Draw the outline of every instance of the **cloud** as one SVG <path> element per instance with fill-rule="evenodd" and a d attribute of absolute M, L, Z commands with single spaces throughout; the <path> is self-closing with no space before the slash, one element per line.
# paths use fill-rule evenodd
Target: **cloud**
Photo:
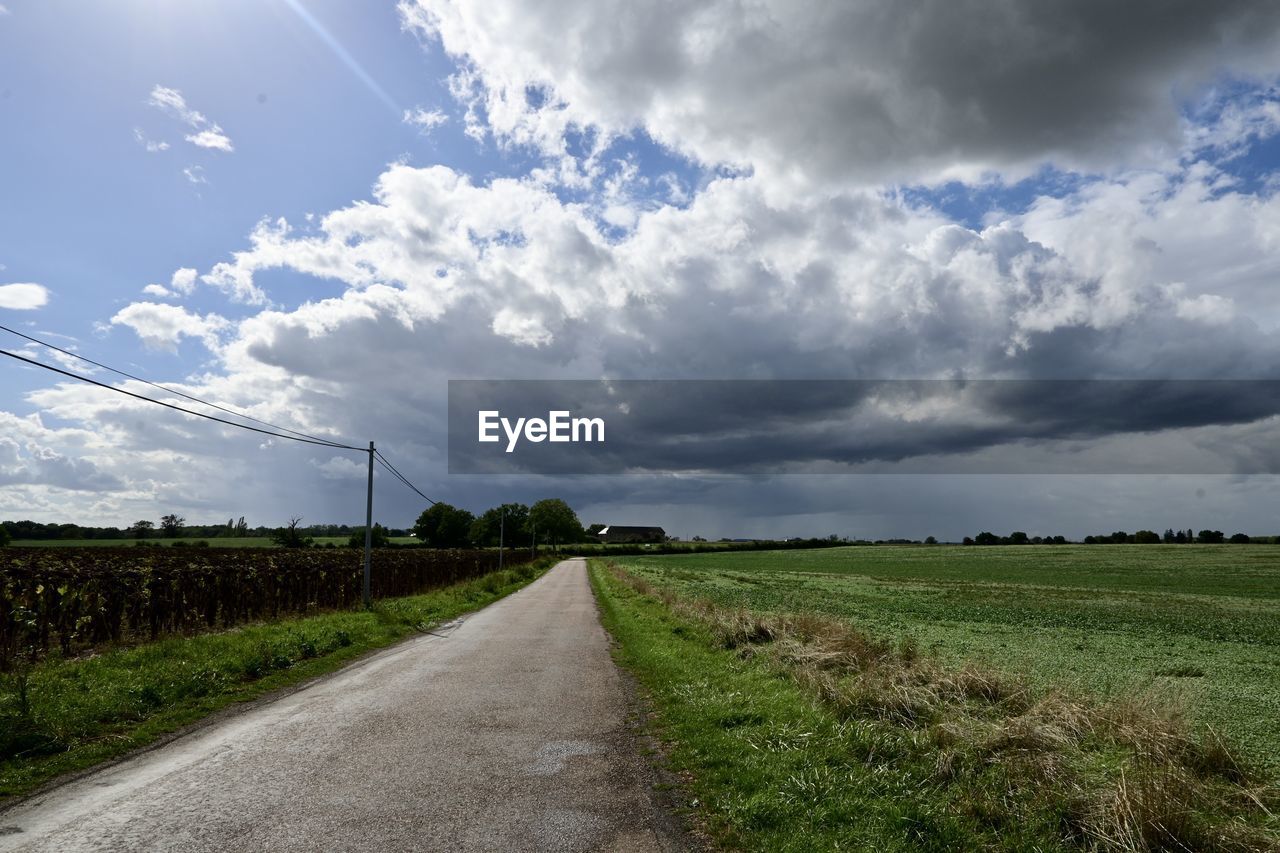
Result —
<path fill-rule="evenodd" d="M 131 328 L 148 347 L 173 351 L 182 337 L 194 337 L 200 339 L 209 350 L 216 350 L 220 343 L 218 334 L 229 327 L 229 322 L 220 316 L 209 314 L 202 316 L 189 312 L 178 306 L 147 302 L 132 304 L 116 313 L 110 323 Z"/>
<path fill-rule="evenodd" d="M 49 290 L 42 285 L 33 283 L 13 283 L 0 285 L 0 308 L 15 310 L 33 310 L 44 306 L 48 302 Z"/>
<path fill-rule="evenodd" d="M 704 523 L 703 534 L 849 532 L 923 535 L 893 518 L 986 525 L 995 512 L 1026 529 L 1029 512 L 1069 535 L 1099 524 L 1165 525 L 1152 507 L 1182 512 L 1181 482 L 1030 481 L 804 478 L 724 482 L 701 476 L 475 481 L 446 475 L 444 393 L 452 377 L 769 378 L 1274 378 L 1277 359 L 1280 199 L 1265 179 L 1235 177 L 1230 164 L 1277 131 L 1270 86 L 1208 88 L 1218 71 L 1258 75 L 1277 12 L 1260 4 L 1138 3 L 1119 11 L 1099 3 L 998 4 L 929 1 L 914 19 L 895 6 L 705 2 L 664 10 L 614 3 L 527 7 L 508 31 L 503 3 L 458 4 L 401 3 L 408 26 L 439 40 L 461 65 L 449 80 L 466 132 L 517 165 L 540 153 L 523 177 L 473 177 L 446 166 L 387 166 L 369 196 L 299 223 L 267 217 L 210 268 L 179 270 L 164 289 L 177 295 L 205 283 L 239 305 L 235 320 L 142 301 L 114 316 L 150 345 L 173 348 L 187 336 L 204 342 L 198 374 L 179 377 L 184 388 L 292 427 L 354 441 L 371 437 L 431 496 L 481 510 L 499 489 L 520 499 L 562 493 L 597 521 Z M 58 453 L 75 458 L 78 441 L 111 442 L 109 469 L 126 485 L 104 492 L 105 513 L 198 500 L 239 516 L 244 511 L 347 520 L 362 500 L 354 467 L 296 447 L 158 411 L 98 389 L 61 385 L 30 394 L 31 405 L 95 435 L 43 438 Z M 1024 460 L 1070 459 L 1072 441 L 1088 440 L 1096 459 L 1182 458 L 1225 467 L 1267 447 L 1268 413 L 1239 409 L 1259 400 L 1233 400 L 1223 427 L 1144 401 L 1081 437 L 1079 421 L 1096 411 L 1010 396 L 984 406 L 936 414 L 886 405 L 865 444 L 882 461 L 925 451 L 981 469 L 1002 452 Z M 1044 162 L 1085 171 L 1060 185 L 1024 184 L 1012 212 L 988 206 L 963 222 L 894 184 L 998 173 L 1008 180 Z M 818 401 L 796 399 L 791 418 L 819 425 L 817 452 L 847 450 L 854 441 Z M 1261 520 L 1277 488 L 1234 483 L 1218 506 Z M 764 453 L 809 464 L 796 435 L 780 430 L 772 447 L 744 441 L 723 458 Z M 216 127 L 170 89 L 157 104 L 194 133 Z M 378 497 L 383 518 L 412 519 L 421 501 L 398 490 Z M 311 292 L 291 287 L 273 302 L 267 292 L 279 271 L 320 281 Z M 26 488 L 0 492 L 0 506 L 55 504 Z M 680 157 L 734 168 L 691 169 Z"/>
<path fill-rule="evenodd" d="M 183 168 L 183 174 L 190 183 L 198 185 L 201 184 L 207 184 L 208 180 L 204 173 L 203 167 L 198 165 L 194 165 Z"/>
<path fill-rule="evenodd" d="M 367 476 L 367 463 L 363 464 L 357 460 L 347 457 L 334 456 L 323 462 L 310 459 L 310 464 L 320 471 L 322 477 L 328 480 L 364 480 Z M 375 476 L 379 473 L 375 471 Z"/>
<path fill-rule="evenodd" d="M 531 145 L 552 156 L 564 154 L 566 134 L 578 127 L 614 137 L 641 128 L 657 140 L 705 164 L 741 164 L 774 182 L 930 182 L 946 178 L 974 179 L 989 171 L 1022 176 L 1044 162 L 1089 171 L 1142 162 L 1180 145 L 1179 96 L 1202 90 L 1221 74 L 1272 75 L 1280 8 L 1263 0 L 1239 0 L 1210 4 L 1189 0 L 1143 0 L 1122 5 L 1065 0 L 993 6 L 984 0 L 930 0 L 922 5 L 817 2 L 709 0 L 679 5 L 581 0 L 531 7 L 516 0 L 400 0 L 404 25 L 434 40 L 466 66 L 455 93 L 495 137 L 510 144 Z"/>
<path fill-rule="evenodd" d="M 198 147 L 231 153 L 235 150 L 231 140 L 216 124 L 208 128 L 185 136 L 186 141 Z"/>
<path fill-rule="evenodd" d="M 168 150 L 170 146 L 168 142 L 161 140 L 151 140 L 140 128 L 135 128 L 133 132 L 135 140 L 149 153 L 156 153 Z"/>
<path fill-rule="evenodd" d="M 185 123 L 194 128 L 199 128 L 208 124 L 208 119 L 201 113 L 188 107 L 184 97 L 178 90 L 156 84 L 148 97 L 148 104 Z"/>
<path fill-rule="evenodd" d="M 188 295 L 193 291 L 196 284 L 198 272 L 193 268 L 184 268 L 177 269 L 171 276 L 170 287 L 176 292 L 184 295 Z"/>
<path fill-rule="evenodd" d="M 49 446 L 49 440 L 69 440 L 76 445 L 84 442 L 75 430 L 59 431 L 48 430 L 35 418 L 24 419 L 6 412 L 0 412 L 0 490 L 18 485 L 37 485 L 43 488 L 87 492 L 113 491 L 126 488 L 122 479 L 106 471 L 93 459 L 80 454 L 73 456 L 61 453 Z"/>
<path fill-rule="evenodd" d="M 4 4 L 0 4 L 0 16 L 6 16 L 11 14 L 11 12 Z"/>
<path fill-rule="evenodd" d="M 429 111 L 422 107 L 418 107 L 413 110 L 405 110 L 402 118 L 404 123 L 417 126 L 424 135 L 448 122 L 448 116 L 437 108 Z"/>
<path fill-rule="evenodd" d="M 144 294 L 161 298 L 175 298 L 181 296 L 188 296 L 193 292 L 197 282 L 198 276 L 197 270 L 190 268 L 180 268 L 172 274 L 169 286 L 154 283 L 146 285 L 142 290 Z"/>
<path fill-rule="evenodd" d="M 198 147 L 231 153 L 234 149 L 232 141 L 222 130 L 219 125 L 209 120 L 205 115 L 190 107 L 179 90 L 156 84 L 148 96 L 147 104 L 161 111 L 194 130 L 183 137 L 186 141 Z M 136 130 L 135 135 L 141 135 Z"/>

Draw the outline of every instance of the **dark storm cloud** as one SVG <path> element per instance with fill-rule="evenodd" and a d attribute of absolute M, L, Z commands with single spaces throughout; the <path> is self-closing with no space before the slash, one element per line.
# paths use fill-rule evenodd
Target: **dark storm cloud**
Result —
<path fill-rule="evenodd" d="M 419 0 L 402 6 L 410 25 L 440 38 L 446 50 L 471 62 L 486 88 L 494 132 L 555 148 L 564 119 L 617 132 L 641 125 L 654 137 L 707 163 L 747 163 L 772 177 L 804 175 L 813 180 L 908 181 L 965 170 L 1025 168 L 1051 159 L 1077 167 L 1104 167 L 1178 141 L 1177 97 L 1196 97 L 1221 71 L 1237 74 L 1274 70 L 1280 7 L 1264 0 L 1037 0 L 926 0 L 922 2 L 827 2 L 791 0 L 745 4 L 731 0 L 639 5 L 629 0 L 569 0 L 532 9 L 516 0 L 455 4 L 440 0 Z M 556 93 L 541 109 L 512 110 L 529 87 Z"/>

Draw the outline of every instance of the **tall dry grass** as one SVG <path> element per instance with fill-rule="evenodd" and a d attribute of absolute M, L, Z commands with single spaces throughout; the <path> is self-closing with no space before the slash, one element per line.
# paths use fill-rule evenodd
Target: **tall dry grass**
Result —
<path fill-rule="evenodd" d="M 909 731 L 934 756 L 933 784 L 960 785 L 994 768 L 1007 789 L 975 806 L 990 821 L 1015 819 L 1020 808 L 1044 808 L 1060 815 L 1062 840 L 1086 850 L 1126 851 L 1279 851 L 1272 812 L 1280 809 L 1280 793 L 1252 773 L 1213 730 L 1193 726 L 1176 702 L 1154 694 L 1105 699 L 1055 690 L 1034 690 L 1024 679 L 974 664 L 952 666 L 921 654 L 913 642 L 874 637 L 841 620 L 812 613 L 763 613 L 678 597 L 671 591 L 610 563 L 611 575 L 638 593 L 662 601 L 675 615 L 703 626 L 717 645 L 745 657 L 758 657 L 781 669 L 842 719 L 868 721 Z"/>

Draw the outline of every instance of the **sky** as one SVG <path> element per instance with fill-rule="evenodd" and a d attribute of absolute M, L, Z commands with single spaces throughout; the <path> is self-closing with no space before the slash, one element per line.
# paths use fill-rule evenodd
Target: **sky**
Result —
<path fill-rule="evenodd" d="M 0 323 L 104 363 L 296 430 L 378 448 L 428 496 L 479 512 L 500 502 L 564 496 L 586 523 L 659 524 L 681 536 L 960 537 L 983 529 L 1069 535 L 1172 526 L 1280 534 L 1276 408 L 1200 399 L 1196 418 L 1169 417 L 1145 399 L 1119 400 L 1082 435 L 1076 400 L 1047 413 L 1005 400 L 985 411 L 1004 428 L 983 430 L 951 411 L 880 410 L 877 429 L 900 438 L 878 466 L 849 465 L 848 442 L 829 442 L 831 458 L 786 454 L 772 470 L 635 464 L 618 474 L 448 473 L 449 379 L 664 380 L 1242 380 L 1279 380 L 1280 5 L 1246 0 L 1094 0 L 889 2 L 518 0 L 116 0 L 2 0 L 0 37 Z M 191 418 L 7 359 L 0 367 L 0 518 L 122 525 L 174 511 L 202 524 L 245 515 L 250 524 L 361 522 L 364 504 L 363 455 L 265 437 Z M 392 527 L 413 523 L 424 502 L 390 477 L 377 476 L 374 515 Z M 794 415 L 765 435 L 774 451 L 820 414 L 830 433 L 842 422 L 800 400 Z M 3 349 L 79 371 L 85 366 L 1 332 Z M 676 423 L 698 404 L 654 405 L 649 422 Z M 97 369 L 98 381 L 156 392 Z M 1067 445 L 1089 462 L 1064 466 Z M 1009 455 L 1032 461 L 1012 474 Z"/>

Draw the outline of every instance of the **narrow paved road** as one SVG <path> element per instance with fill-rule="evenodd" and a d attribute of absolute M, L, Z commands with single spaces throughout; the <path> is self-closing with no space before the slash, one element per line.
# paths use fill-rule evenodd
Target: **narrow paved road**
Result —
<path fill-rule="evenodd" d="M 653 778 L 628 722 L 632 699 L 629 685 L 611 661 L 582 560 L 567 560 L 529 587 L 470 617 L 444 637 L 426 635 L 372 657 L 280 700 L 259 706 L 0 813 L 0 850 L 503 850 L 673 850 L 683 846 L 678 830 L 653 799 Z"/>

